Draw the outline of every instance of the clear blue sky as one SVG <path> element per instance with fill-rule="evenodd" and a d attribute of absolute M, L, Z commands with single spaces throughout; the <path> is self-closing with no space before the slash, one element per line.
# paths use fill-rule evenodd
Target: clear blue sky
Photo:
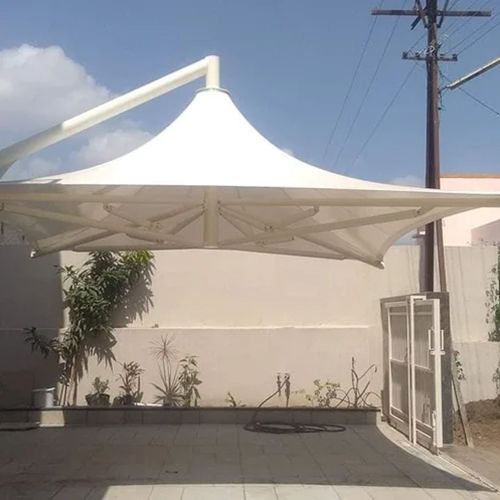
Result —
<path fill-rule="evenodd" d="M 98 83 L 114 93 L 121 93 L 210 54 L 221 55 L 222 85 L 230 91 L 237 105 L 258 130 L 280 147 L 290 149 L 300 159 L 332 170 L 339 150 L 396 20 L 390 17 L 378 18 L 343 117 L 325 158 L 324 152 L 373 19 L 369 12 L 380 1 L 286 0 L 136 1 L 128 0 L 112 1 L 25 0 L 17 2 L 3 2 L 0 24 L 0 50 L 28 44 L 38 47 L 60 46 L 68 57 L 80 64 Z M 410 48 L 424 32 L 421 26 L 410 32 L 411 18 L 401 18 L 357 123 L 335 168 L 338 172 L 363 178 L 384 181 L 409 176 L 423 177 L 425 152 L 425 74 L 422 67 L 417 67 L 361 157 L 354 163 L 361 147 L 413 64 L 400 58 L 402 51 Z M 441 129 L 442 143 L 442 172 L 498 172 L 500 147 L 500 117 L 486 110 L 458 90 L 444 95 Z M 196 83 L 167 95 L 129 114 L 150 133 L 157 133 L 185 107 L 200 84 Z M 453 79 L 500 55 L 500 25 L 461 55 L 459 63 L 443 63 L 442 70 Z M 500 70 L 500 66 L 464 87 L 496 110 L 500 110 Z M 486 21 L 482 19 L 473 19 L 462 26 L 463 20 L 447 20 L 441 31 L 446 51 Z M 495 7 L 496 1 L 456 0 L 456 8 Z M 400 8 L 404 0 L 385 0 L 384 7 Z M 478 35 L 497 22 L 494 18 Z M 23 116 L 30 121 L 29 110 Z M 423 48 L 423 40 L 415 48 Z"/>

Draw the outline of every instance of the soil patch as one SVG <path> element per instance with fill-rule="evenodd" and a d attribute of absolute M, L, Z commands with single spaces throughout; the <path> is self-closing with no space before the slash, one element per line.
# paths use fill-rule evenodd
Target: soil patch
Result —
<path fill-rule="evenodd" d="M 475 446 L 490 447 L 500 448 L 500 398 L 485 400 L 466 403 L 466 409 L 474 441 Z M 458 414 L 456 412 L 454 429 L 455 435 L 455 442 L 458 444 L 465 444 L 464 434 Z"/>

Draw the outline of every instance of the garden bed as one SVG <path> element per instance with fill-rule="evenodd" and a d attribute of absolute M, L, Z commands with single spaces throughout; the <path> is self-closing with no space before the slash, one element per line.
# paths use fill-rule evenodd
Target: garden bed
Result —
<path fill-rule="evenodd" d="M 466 404 L 466 409 L 475 445 L 479 446 L 500 448 L 500 398 L 470 402 Z M 457 415 L 455 419 L 455 442 L 458 444 L 464 444 L 465 442 L 462 428 Z"/>
<path fill-rule="evenodd" d="M 85 407 L 55 407 L 47 409 L 21 408 L 0 409 L 0 422 L 39 422 L 41 426 L 92 425 L 143 424 L 246 424 L 251 420 L 257 408 L 241 407 L 241 408 L 223 407 L 191 408 L 173 408 L 138 406 L 124 407 Z M 277 408 L 269 407 L 258 410 L 258 421 L 312 424 L 355 424 L 359 425 L 376 424 L 379 412 L 378 408 L 344 408 L 340 409 L 326 408 Z"/>

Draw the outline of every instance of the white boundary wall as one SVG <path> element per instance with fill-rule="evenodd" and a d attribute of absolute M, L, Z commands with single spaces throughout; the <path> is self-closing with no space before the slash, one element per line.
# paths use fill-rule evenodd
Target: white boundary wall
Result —
<path fill-rule="evenodd" d="M 359 263 L 224 251 L 173 251 L 156 253 L 156 267 L 152 287 L 152 305 L 149 311 L 129 321 L 122 315 L 117 318 L 116 343 L 113 352 L 117 362 L 138 361 L 145 370 L 142 379 L 145 401 L 152 402 L 156 392 L 151 383 L 158 382 L 157 366 L 151 352 L 151 344 L 165 334 L 175 335 L 175 344 L 180 356 L 190 354 L 199 355 L 202 401 L 206 405 L 223 405 L 228 390 L 247 405 L 256 404 L 275 389 L 276 372 L 291 372 L 292 390 L 305 389 L 311 393 L 313 379 L 328 379 L 349 387 L 351 356 L 355 356 L 359 372 L 374 362 L 379 369 L 372 382 L 373 389 L 379 393 L 381 385 L 381 327 L 379 302 L 380 298 L 418 292 L 419 247 L 397 247 L 389 250 L 384 271 Z M 31 387 L 49 384 L 53 379 L 55 366 L 31 353 L 21 334 L 23 327 L 36 326 L 52 333 L 63 327 L 61 283 L 52 266 L 81 263 L 87 256 L 69 252 L 30 261 L 28 248 L 21 246 L 0 247 L 1 284 L 0 289 L 0 384 L 7 385 L 10 400 L 17 394 L 17 403 L 27 400 Z M 452 329 L 457 349 L 461 352 L 466 378 L 464 392 L 467 400 L 496 395 L 492 377 L 500 353 L 493 354 L 498 345 L 487 342 L 488 326 L 486 322 L 486 290 L 490 281 L 490 270 L 496 262 L 496 249 L 489 247 L 447 248 L 447 262 L 452 314 Z M 89 363 L 89 374 L 82 379 L 79 400 L 82 404 L 94 377 L 99 376 L 110 379 L 112 396 L 117 393 L 119 366 L 115 363 L 112 371 L 92 358 Z M 303 404 L 303 397 L 293 394 L 291 403 Z M 483 358 L 482 349 L 488 350 L 488 358 Z"/>

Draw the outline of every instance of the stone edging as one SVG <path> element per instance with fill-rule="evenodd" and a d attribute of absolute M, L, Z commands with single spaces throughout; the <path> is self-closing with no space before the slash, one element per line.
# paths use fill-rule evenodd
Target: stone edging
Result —
<path fill-rule="evenodd" d="M 256 408 L 231 408 L 227 407 L 199 408 L 170 408 L 135 406 L 133 407 L 79 407 L 65 408 L 57 407 L 46 409 L 20 408 L 0 409 L 0 422 L 40 422 L 40 426 L 59 426 L 76 425 L 85 426 L 129 424 L 198 424 L 202 423 L 219 424 L 244 424 L 249 422 L 255 413 Z M 277 421 L 291 423 L 316 424 L 376 424 L 380 410 L 374 408 L 362 409 L 291 408 L 263 408 L 258 411 L 258 421 Z"/>

